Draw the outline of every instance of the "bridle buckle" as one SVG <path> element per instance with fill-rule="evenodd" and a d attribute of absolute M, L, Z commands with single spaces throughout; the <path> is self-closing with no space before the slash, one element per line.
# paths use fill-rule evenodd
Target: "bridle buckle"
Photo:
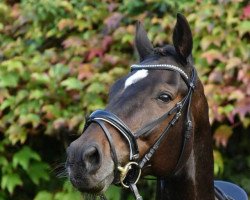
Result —
<path fill-rule="evenodd" d="M 124 167 L 118 166 L 118 170 L 120 171 L 120 181 L 122 186 L 126 188 L 130 188 L 128 187 L 132 184 L 136 184 L 138 181 L 140 177 L 141 173 L 141 169 L 138 164 L 139 163 L 133 162 L 128 162 Z"/>

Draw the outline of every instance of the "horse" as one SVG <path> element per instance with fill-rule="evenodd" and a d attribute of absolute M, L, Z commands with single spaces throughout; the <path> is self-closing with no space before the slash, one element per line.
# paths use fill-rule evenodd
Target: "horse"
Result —
<path fill-rule="evenodd" d="M 208 114 L 208 104 L 204 92 L 203 86 L 197 74 L 192 57 L 192 51 L 193 41 L 190 27 L 185 17 L 177 13 L 177 20 L 173 32 L 173 45 L 167 45 L 163 47 L 154 47 L 151 43 L 144 28 L 139 21 L 136 26 L 135 44 L 139 57 L 139 63 L 131 66 L 131 72 L 114 83 L 110 90 L 108 104 L 105 109 L 95 111 L 87 118 L 83 133 L 80 137 L 71 143 L 67 150 L 67 156 L 66 167 L 69 178 L 74 187 L 82 192 L 96 194 L 104 198 L 103 194 L 112 183 L 126 188 L 130 188 L 136 199 L 141 200 L 142 198 L 136 185 L 141 176 L 150 175 L 157 177 L 157 200 L 202 200 L 227 199 L 226 195 L 219 189 L 214 189 L 212 137 Z"/>

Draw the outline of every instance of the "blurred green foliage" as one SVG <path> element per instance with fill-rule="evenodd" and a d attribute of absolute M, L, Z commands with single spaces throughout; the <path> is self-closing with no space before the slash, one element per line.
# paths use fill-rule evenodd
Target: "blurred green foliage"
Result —
<path fill-rule="evenodd" d="M 73 0 L 0 0 L 0 139 L 0 188 L 0 200 L 12 199 L 59 200 L 82 199 L 81 195 L 73 189 L 69 182 L 55 177 L 54 169 L 65 159 L 64 154 L 65 148 L 74 137 L 82 131 L 85 115 L 98 108 L 104 108 L 108 98 L 107 94 L 109 88 L 115 80 L 129 71 L 129 66 L 137 61 L 133 45 L 136 20 L 142 20 L 150 38 L 155 46 L 161 46 L 167 43 L 171 43 L 171 36 L 177 11 L 183 13 L 190 23 L 194 38 L 194 45 L 193 54 L 196 66 L 204 85 L 210 109 L 210 118 L 214 134 L 215 148 L 214 154 L 215 160 L 215 175 L 220 178 L 231 180 L 241 185 L 250 193 L 250 137 L 249 133 L 250 119 L 250 68 L 249 64 L 250 34 L 250 5 L 245 1 L 238 0 L 224 1 L 183 1 L 147 0 L 122 1 L 110 0 L 99 1 Z M 144 182 L 141 186 L 148 189 L 143 192 L 151 199 L 154 188 L 155 182 Z M 118 199 L 121 192 L 118 188 L 113 187 L 106 193 L 110 198 Z"/>

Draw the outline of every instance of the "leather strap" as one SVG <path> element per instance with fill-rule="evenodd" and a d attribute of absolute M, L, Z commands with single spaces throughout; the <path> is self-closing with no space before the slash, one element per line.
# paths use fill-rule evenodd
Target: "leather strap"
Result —
<path fill-rule="evenodd" d="M 110 151 L 114 164 L 114 177 L 117 177 L 118 171 L 118 159 L 113 139 L 110 133 L 102 121 L 97 119 L 93 119 L 93 122 L 97 123 L 102 129 L 106 136 L 110 146 L 110 150 L 111 152 Z"/>
<path fill-rule="evenodd" d="M 130 153 L 130 160 L 134 160 L 138 159 L 139 155 L 138 145 L 135 137 L 129 129 L 122 120 L 112 113 L 105 110 L 95 110 L 87 119 L 87 121 L 84 130 L 85 131 L 90 124 L 94 121 L 97 120 L 106 122 L 110 124 L 118 130 L 124 137 L 127 141 L 129 145 Z"/>
<path fill-rule="evenodd" d="M 182 168 L 188 159 L 190 155 L 192 150 L 193 134 L 193 125 L 192 121 L 190 108 L 191 106 L 192 96 L 194 88 L 194 84 L 192 84 L 190 87 L 188 94 L 189 98 L 188 99 L 188 104 L 186 114 L 186 120 L 185 124 L 184 137 L 181 152 L 176 166 L 173 172 L 173 174 L 175 174 L 179 172 Z M 195 82 L 196 78 L 195 70 L 192 74 L 191 81 L 191 83 L 193 83 Z"/>
<path fill-rule="evenodd" d="M 133 190 L 134 195 L 136 200 L 143 200 L 142 196 L 139 194 L 137 187 L 135 184 L 130 184 L 130 188 L 132 192 Z"/>

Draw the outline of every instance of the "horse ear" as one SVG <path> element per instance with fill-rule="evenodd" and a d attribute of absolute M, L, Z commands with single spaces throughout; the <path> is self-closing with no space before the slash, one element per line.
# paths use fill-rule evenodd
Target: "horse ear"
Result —
<path fill-rule="evenodd" d="M 144 28 L 139 21 L 137 21 L 136 28 L 135 45 L 139 55 L 140 59 L 140 61 L 142 61 L 148 56 L 153 53 L 153 46 L 148 38 L 147 34 Z"/>
<path fill-rule="evenodd" d="M 186 19 L 183 15 L 178 13 L 177 16 L 177 20 L 176 24 L 174 28 L 173 37 L 173 41 L 175 49 L 178 55 L 179 55 L 186 63 L 188 59 L 187 58 L 191 55 L 192 51 L 193 42 L 191 30 L 189 25 Z"/>

